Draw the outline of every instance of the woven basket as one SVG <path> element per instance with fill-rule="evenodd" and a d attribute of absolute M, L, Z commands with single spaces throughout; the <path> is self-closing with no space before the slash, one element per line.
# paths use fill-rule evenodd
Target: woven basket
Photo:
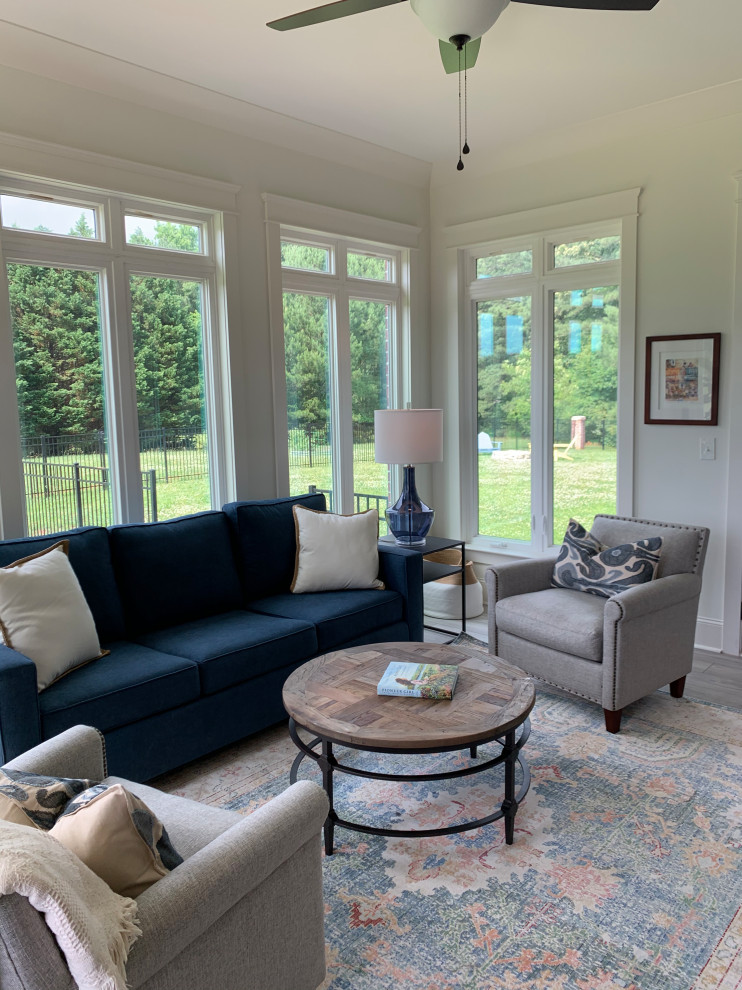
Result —
<path fill-rule="evenodd" d="M 461 573 L 455 573 L 425 584 L 423 590 L 425 614 L 437 618 L 462 619 Z M 467 561 L 465 566 L 466 602 L 466 618 L 473 618 L 481 615 L 484 609 L 483 602 L 483 591 L 471 561 Z M 451 549 L 438 551 L 425 556 L 426 560 L 451 566 L 461 566 L 461 550 Z"/>

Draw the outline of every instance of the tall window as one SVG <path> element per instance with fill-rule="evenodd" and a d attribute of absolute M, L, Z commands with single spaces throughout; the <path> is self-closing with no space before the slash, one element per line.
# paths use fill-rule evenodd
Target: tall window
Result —
<path fill-rule="evenodd" d="M 476 343 L 476 461 L 477 478 L 475 516 L 477 537 L 483 548 L 531 547 L 538 551 L 561 541 L 571 515 L 588 524 L 596 513 L 616 513 L 619 349 L 619 304 L 621 277 L 621 238 L 616 224 L 579 233 L 553 234 L 500 243 L 469 252 L 470 276 L 469 293 L 473 308 Z"/>
<path fill-rule="evenodd" d="M 32 535 L 79 526 L 162 519 L 211 507 L 221 496 L 215 455 L 222 433 L 214 393 L 219 384 L 216 315 L 216 243 L 220 220 L 215 214 L 167 205 L 130 201 L 93 192 L 81 200 L 79 190 L 0 181 L 0 241 L 9 297 L 27 532 Z"/>
<path fill-rule="evenodd" d="M 374 463 L 374 410 L 398 405 L 398 331 L 402 292 L 400 282 L 401 252 L 383 247 L 309 235 L 283 228 L 281 248 L 289 490 L 292 495 L 307 492 L 311 486 L 326 493 L 331 508 L 346 513 L 378 507 L 382 522 L 389 492 L 388 466 Z"/>

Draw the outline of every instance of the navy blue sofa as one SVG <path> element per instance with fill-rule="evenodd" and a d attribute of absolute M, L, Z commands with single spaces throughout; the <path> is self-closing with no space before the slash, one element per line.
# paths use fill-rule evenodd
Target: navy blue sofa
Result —
<path fill-rule="evenodd" d="M 399 547 L 380 547 L 380 575 L 387 589 L 295 594 L 289 592 L 297 552 L 292 507 L 296 503 L 324 511 L 324 496 L 317 494 L 288 499 L 231 503 L 218 510 L 156 523 L 84 528 L 67 533 L 0 542 L 0 567 L 50 546 L 62 536 L 69 540 L 69 557 L 94 617 L 101 644 L 110 654 L 73 671 L 38 694 L 34 663 L 19 653 L 0 644 L 0 764 L 77 723 L 95 726 L 105 735 L 110 774 L 144 781 L 285 719 L 280 690 L 289 673 L 314 656 L 353 645 L 422 639 L 422 556 Z"/>

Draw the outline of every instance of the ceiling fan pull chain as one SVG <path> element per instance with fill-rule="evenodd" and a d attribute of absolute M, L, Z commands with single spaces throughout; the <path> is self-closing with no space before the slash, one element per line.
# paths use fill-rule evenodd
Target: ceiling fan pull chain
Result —
<path fill-rule="evenodd" d="M 461 150 L 462 127 L 462 104 L 461 81 L 461 46 L 458 47 L 458 103 L 459 125 L 459 147 Z M 464 164 L 461 157 L 461 151 L 460 151 L 458 163 L 456 167 L 459 171 L 464 169 Z"/>
<path fill-rule="evenodd" d="M 462 150 L 463 154 L 465 155 L 470 153 L 470 148 L 468 144 L 468 89 L 467 66 L 467 59 L 466 44 L 464 47 L 464 144 Z"/>

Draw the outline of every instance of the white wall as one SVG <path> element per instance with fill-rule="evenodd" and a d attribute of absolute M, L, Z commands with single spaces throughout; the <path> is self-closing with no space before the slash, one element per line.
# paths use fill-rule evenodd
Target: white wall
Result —
<path fill-rule="evenodd" d="M 712 530 L 700 609 L 698 644 L 721 648 L 726 544 L 727 481 L 731 427 L 742 415 L 742 388 L 730 375 L 731 345 L 742 346 L 733 329 L 735 223 L 737 186 L 732 176 L 742 167 L 742 115 L 738 115 L 666 131 L 642 134 L 639 138 L 478 177 L 465 174 L 431 191 L 433 401 L 446 409 L 449 442 L 456 439 L 459 344 L 443 317 L 454 289 L 443 243 L 446 225 L 501 215 L 641 186 L 638 234 L 637 330 L 635 409 L 634 514 L 647 518 L 707 525 Z M 722 361 L 719 427 L 643 426 L 644 342 L 648 335 L 722 331 Z M 435 476 L 434 503 L 443 529 L 455 535 L 460 525 L 456 471 L 440 471 Z M 717 460 L 699 461 L 699 437 L 716 438 Z M 446 454 L 450 464 L 455 452 L 450 444 Z M 739 605 L 735 615 L 727 621 L 739 622 Z"/>
<path fill-rule="evenodd" d="M 369 171 L 337 162 L 338 135 L 330 135 L 334 159 L 326 160 L 214 127 L 9 68 L 0 66 L 0 131 L 240 185 L 237 199 L 240 278 L 240 326 L 230 326 L 230 353 L 237 368 L 234 404 L 237 497 L 261 498 L 275 496 L 275 464 L 272 416 L 271 360 L 266 261 L 266 245 L 261 194 L 267 192 L 376 217 L 428 227 L 428 170 L 417 161 L 346 139 L 347 161 L 359 161 L 368 148 Z M 429 368 L 426 347 L 413 344 L 413 395 L 415 404 L 429 404 Z M 415 342 L 427 324 L 428 272 L 427 237 L 422 238 L 419 326 L 412 327 Z M 122 192 L 120 175 L 90 167 L 85 181 Z M 70 179 L 79 168 L 73 157 L 62 174 L 49 177 Z M 396 164 L 401 179 L 388 178 Z M 147 196 L 146 177 L 137 190 Z M 0 170 L 10 167 L 0 154 Z"/>

